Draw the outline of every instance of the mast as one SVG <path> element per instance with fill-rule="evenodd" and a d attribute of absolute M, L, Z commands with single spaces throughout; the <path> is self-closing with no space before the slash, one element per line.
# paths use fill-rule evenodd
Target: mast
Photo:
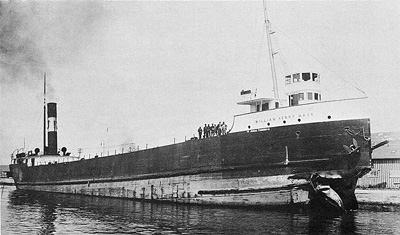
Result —
<path fill-rule="evenodd" d="M 43 155 L 47 154 L 46 153 L 45 148 L 46 150 L 46 73 L 44 73 L 44 106 L 43 121 L 43 125 L 44 123 L 43 128 Z"/>
<path fill-rule="evenodd" d="M 279 102 L 279 95 L 277 82 L 275 66 L 274 59 L 274 54 L 272 49 L 271 34 L 275 33 L 270 31 L 270 23 L 268 19 L 266 4 L 265 0 L 263 1 L 264 9 L 264 14 L 266 27 L 266 31 L 268 44 L 269 54 L 271 69 L 273 84 L 274 98 L 278 100 Z"/>

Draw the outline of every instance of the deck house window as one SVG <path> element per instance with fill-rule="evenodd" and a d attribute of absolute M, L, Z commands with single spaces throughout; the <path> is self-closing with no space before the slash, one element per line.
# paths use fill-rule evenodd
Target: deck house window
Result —
<path fill-rule="evenodd" d="M 308 100 L 313 100 L 313 93 L 312 92 L 308 92 L 307 94 L 308 98 Z"/>
<path fill-rule="evenodd" d="M 290 95 L 289 98 L 289 106 L 292 106 L 299 105 L 299 99 L 300 95 L 298 94 L 292 94 L 294 95 Z"/>
<path fill-rule="evenodd" d="M 299 100 L 304 100 L 304 93 L 299 93 Z"/>
<path fill-rule="evenodd" d="M 303 81 L 307 81 L 310 80 L 310 73 L 302 73 L 302 77 Z"/>
<path fill-rule="evenodd" d="M 295 73 L 297 74 L 293 74 L 293 82 L 295 83 L 296 82 L 300 82 L 300 73 Z"/>
<path fill-rule="evenodd" d="M 269 103 L 263 103 L 262 106 L 262 111 L 270 109 L 269 108 Z"/>
<path fill-rule="evenodd" d="M 319 94 L 318 93 L 314 93 L 314 98 L 315 100 L 319 100 Z"/>

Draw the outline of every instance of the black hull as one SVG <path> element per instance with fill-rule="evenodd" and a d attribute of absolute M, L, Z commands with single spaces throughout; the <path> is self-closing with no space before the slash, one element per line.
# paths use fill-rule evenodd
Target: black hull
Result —
<path fill-rule="evenodd" d="M 370 134 L 370 128 L 369 119 L 350 120 L 313 123 L 277 127 L 255 132 L 240 132 L 199 140 L 192 140 L 181 143 L 145 150 L 105 157 L 96 158 L 72 162 L 29 167 L 25 164 L 14 164 L 10 166 L 17 187 L 31 190 L 58 191 L 50 189 L 58 186 L 75 185 L 105 184 L 112 185 L 117 183 L 174 178 L 186 176 L 185 180 L 196 177 L 197 182 L 204 180 L 230 181 L 264 177 L 265 178 L 282 176 L 286 179 L 291 177 L 291 181 L 302 180 L 308 181 L 312 174 L 319 173 L 328 178 L 332 175 L 353 182 L 370 170 L 371 143 L 368 138 Z M 234 193 L 232 187 L 219 186 L 215 181 L 213 185 L 197 191 L 191 191 L 191 197 L 201 197 L 203 192 L 211 191 L 210 195 L 217 195 L 220 191 L 223 195 Z M 344 149 L 343 145 L 350 146 L 354 138 L 360 146 L 359 152 L 355 154 L 350 154 Z M 334 188 L 345 198 L 352 197 L 351 193 L 343 191 L 339 185 Z M 283 182 L 278 188 L 291 187 Z M 257 185 L 261 188 L 274 188 L 267 185 Z M 150 196 L 152 198 L 154 186 L 152 184 Z M 354 209 L 351 203 L 347 207 Z"/>

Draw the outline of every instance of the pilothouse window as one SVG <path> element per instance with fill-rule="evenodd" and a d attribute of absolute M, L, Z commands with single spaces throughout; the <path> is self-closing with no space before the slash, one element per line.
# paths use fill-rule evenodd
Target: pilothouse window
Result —
<path fill-rule="evenodd" d="M 302 78 L 305 82 L 306 81 L 310 80 L 310 73 L 302 73 Z"/>
<path fill-rule="evenodd" d="M 295 73 L 297 74 L 293 74 L 293 82 L 295 83 L 296 82 L 300 82 L 300 73 Z"/>
<path fill-rule="evenodd" d="M 319 82 L 319 74 L 315 73 L 312 73 L 312 80 L 318 82 Z"/>
<path fill-rule="evenodd" d="M 291 82 L 291 75 L 289 75 L 285 77 L 285 84 L 290 84 Z"/>

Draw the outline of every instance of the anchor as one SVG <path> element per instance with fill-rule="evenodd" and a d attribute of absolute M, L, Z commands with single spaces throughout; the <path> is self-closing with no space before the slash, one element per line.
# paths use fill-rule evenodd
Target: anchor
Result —
<path fill-rule="evenodd" d="M 359 146 L 357 141 L 354 137 L 352 140 L 353 144 L 349 146 L 345 145 L 343 145 L 343 148 L 347 151 L 349 155 L 353 155 L 355 153 L 359 153 L 360 151 L 360 146 Z"/>
<path fill-rule="evenodd" d="M 355 138 L 354 137 L 357 136 L 361 136 L 361 132 L 362 133 L 362 137 L 367 141 L 371 141 L 371 138 L 366 136 L 365 135 L 364 129 L 361 129 L 360 132 L 356 133 L 356 132 L 347 127 L 345 130 L 347 133 L 348 134 L 353 137 L 353 142 L 353 144 L 349 146 L 343 145 L 343 148 L 347 151 L 349 155 L 351 155 L 357 152 L 359 152 L 360 147 L 359 147 L 357 142 Z M 389 140 L 385 140 L 371 147 L 371 154 L 372 152 L 372 151 L 389 143 Z"/>

